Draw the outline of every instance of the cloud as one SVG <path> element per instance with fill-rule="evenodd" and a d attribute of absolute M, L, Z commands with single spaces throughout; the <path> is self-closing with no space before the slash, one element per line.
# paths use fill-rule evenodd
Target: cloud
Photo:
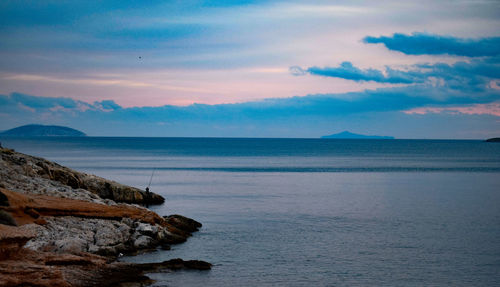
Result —
<path fill-rule="evenodd" d="M 291 66 L 289 69 L 290 74 L 291 74 L 295 76 L 301 76 L 306 74 L 308 72 L 306 71 L 299 66 Z"/>
<path fill-rule="evenodd" d="M 452 107 L 428 107 L 416 108 L 404 111 L 402 113 L 409 114 L 415 114 L 424 115 L 430 113 L 437 113 L 437 114 L 445 112 L 454 113 L 458 113 L 472 115 L 492 115 L 500 117 L 500 104 L 498 101 L 497 103 L 483 104 L 478 104 L 462 106 Z"/>
<path fill-rule="evenodd" d="M 88 110 L 101 111 L 108 111 L 121 109 L 121 107 L 112 100 L 97 101 L 92 104 L 64 97 L 40 97 L 17 93 L 13 93 L 9 95 L 0 95 L 0 110 L 7 111 L 13 107 L 19 106 L 23 106 L 31 110 L 29 111 L 41 113 L 53 111 L 60 111 L 83 112 Z"/>
<path fill-rule="evenodd" d="M 312 75 L 318 75 L 328 77 L 333 77 L 356 81 L 372 81 L 381 83 L 402 84 L 408 84 L 420 81 L 417 77 L 413 77 L 411 73 L 395 70 L 389 68 L 386 70 L 387 76 L 384 75 L 381 71 L 374 69 L 369 69 L 363 70 L 353 66 L 351 62 L 342 62 L 339 67 L 327 67 L 323 68 L 315 67 L 311 67 L 304 71 Z M 295 67 L 294 71 L 299 70 Z"/>
<path fill-rule="evenodd" d="M 500 37 L 495 37 L 475 39 L 465 39 L 448 36 L 444 36 L 421 33 L 414 33 L 410 35 L 396 33 L 391 36 L 382 36 L 378 37 L 368 36 L 363 39 L 363 42 L 370 44 L 384 44 L 388 49 L 401 52 L 408 55 L 438 55 L 447 54 L 451 55 L 472 57 L 495 56 L 500 56 Z"/>
<path fill-rule="evenodd" d="M 69 98 L 52 98 L 46 97 L 48 98 L 35 97 L 18 93 L 13 93 L 9 96 L 0 96 L 0 103 L 5 104 L 13 104 L 11 103 L 20 104 L 35 109 L 43 109 L 48 108 L 48 109 L 59 106 L 66 108 L 76 108 L 77 102 Z"/>
<path fill-rule="evenodd" d="M 479 92 L 473 95 L 458 90 L 452 91 L 445 87 L 434 87 L 419 85 L 413 86 L 369 90 L 351 93 L 315 95 L 282 99 L 272 99 L 234 104 L 174 106 L 124 108 L 111 101 L 101 101 L 90 104 L 66 98 L 51 98 L 17 94 L 0 95 L 0 130 L 31 123 L 68 125 L 92 135 L 113 136 L 219 136 L 274 137 L 278 136 L 295 137 L 314 137 L 342 130 L 363 127 L 378 126 L 375 130 L 366 129 L 366 133 L 374 133 L 381 132 L 398 137 L 419 137 L 431 135 L 453 137 L 452 131 L 457 132 L 465 130 L 460 125 L 467 125 L 468 118 L 471 131 L 488 126 L 492 133 L 497 130 L 494 123 L 500 119 L 497 115 L 500 92 L 495 90 Z M 426 134 L 413 134 L 408 130 L 402 129 L 407 123 L 411 123 L 415 128 L 426 132 Z M 437 131 L 447 125 L 448 134 L 441 134 Z M 429 110 L 424 108 L 433 107 Z"/>
<path fill-rule="evenodd" d="M 39 97 L 15 93 L 10 95 L 0 95 L 0 112 L 15 111 L 17 106 L 21 104 L 34 109 L 38 113 L 53 111 L 64 111 L 72 109 L 88 117 L 104 117 L 110 119 L 129 121 L 143 120 L 164 121 L 190 120 L 201 121 L 224 120 L 228 121 L 245 119 L 250 120 L 271 120 L 279 118 L 292 118 L 296 116 L 333 116 L 369 112 L 398 111 L 421 107 L 432 106 L 444 107 L 449 106 L 492 103 L 500 100 L 500 90 L 490 89 L 481 90 L 471 94 L 467 91 L 458 89 L 454 90 L 446 86 L 435 86 L 431 83 L 390 88 L 386 88 L 339 94 L 310 95 L 302 97 L 276 98 L 232 104 L 219 104 L 215 105 L 197 104 L 186 106 L 177 106 L 169 105 L 158 107 L 141 107 L 123 108 L 113 101 L 105 100 L 91 104 L 67 98 L 59 98 Z M 58 107 L 64 107 L 65 109 L 53 109 Z M 82 109 L 83 105 L 87 109 Z"/>
<path fill-rule="evenodd" d="M 500 57 L 482 57 L 484 58 L 472 59 L 467 62 L 460 61 L 453 64 L 441 63 L 423 63 L 411 65 L 408 70 L 397 70 L 386 66 L 385 75 L 382 71 L 374 69 L 367 69 L 363 70 L 356 67 L 349 62 L 344 62 L 338 67 L 312 67 L 305 69 L 295 66 L 290 68 L 291 73 L 298 76 L 306 73 L 326 77 L 333 77 L 356 81 L 372 81 L 380 83 L 401 84 L 414 84 L 432 86 L 445 86 L 451 90 L 459 90 L 473 92 L 491 89 L 495 89 L 500 78 Z"/>

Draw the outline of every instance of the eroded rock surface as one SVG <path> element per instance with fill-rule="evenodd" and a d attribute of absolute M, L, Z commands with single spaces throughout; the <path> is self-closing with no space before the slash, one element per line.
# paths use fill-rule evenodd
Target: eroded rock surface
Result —
<path fill-rule="evenodd" d="M 164 202 L 164 198 L 154 193 L 147 195 L 145 191 L 96 176 L 76 171 L 45 159 L 16 152 L 10 149 L 0 148 L 0 172 L 1 186 L 10 190 L 23 193 L 53 195 L 51 196 L 78 199 L 109 204 L 113 204 L 109 200 L 116 202 L 133 203 L 137 203 L 160 204 Z"/>
<path fill-rule="evenodd" d="M 161 245 L 182 243 L 190 236 L 193 229 L 193 220 L 185 217 L 173 216 L 164 218 L 145 208 L 126 204 L 109 205 L 79 200 L 41 195 L 22 194 L 0 188 L 0 193 L 7 198 L 9 206 L 0 206 L 0 211 L 12 217 L 15 225 L 28 225 L 37 235 L 27 243 L 27 248 L 34 250 L 39 250 L 63 253 L 70 253 L 87 252 L 105 255 L 116 255 L 120 253 L 133 252 L 143 249 L 149 249 Z M 169 223 L 175 221 L 176 225 Z"/>
<path fill-rule="evenodd" d="M 114 285 L 125 282 L 133 282 L 150 283 L 150 279 L 143 275 L 144 271 L 185 268 L 203 270 L 210 269 L 211 264 L 201 261 L 183 261 L 179 259 L 162 263 L 148 264 L 133 264 L 113 262 L 119 253 L 132 253 L 159 247 L 168 251 L 170 245 L 184 242 L 191 234 L 200 228 L 201 224 L 191 219 L 178 215 L 162 217 L 146 208 L 131 203 L 145 203 L 145 194 L 140 190 L 91 175 L 78 172 L 43 159 L 29 156 L 0 147 L 0 286 L 91 286 Z M 163 197 L 152 194 L 151 198 L 155 203 L 163 202 Z"/>

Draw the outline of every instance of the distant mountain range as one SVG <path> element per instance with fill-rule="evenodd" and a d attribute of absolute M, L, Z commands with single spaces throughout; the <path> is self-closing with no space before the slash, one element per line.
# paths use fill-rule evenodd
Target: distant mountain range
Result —
<path fill-rule="evenodd" d="M 30 125 L 26 125 L 18 127 L 2 132 L 0 132 L 0 136 L 26 137 L 52 136 L 68 136 L 75 137 L 86 136 L 86 134 L 78 130 L 67 127 L 62 126 L 44 125 L 40 125 L 32 124 Z"/>
<path fill-rule="evenodd" d="M 388 136 L 387 136 L 365 135 L 352 133 L 348 131 L 344 131 L 339 133 L 330 135 L 323 136 L 320 138 L 327 139 L 394 139 L 394 137 Z"/>

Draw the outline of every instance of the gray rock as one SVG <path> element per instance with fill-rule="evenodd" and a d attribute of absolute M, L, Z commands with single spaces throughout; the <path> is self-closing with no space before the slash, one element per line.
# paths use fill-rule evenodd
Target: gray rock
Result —
<path fill-rule="evenodd" d="M 76 254 L 87 250 L 88 242 L 83 239 L 79 238 L 67 238 L 63 239 L 54 241 L 54 249 L 53 251 L 60 253 L 69 253 Z"/>
<path fill-rule="evenodd" d="M 135 230 L 141 234 L 149 236 L 155 236 L 156 238 L 156 234 L 158 233 L 158 227 L 145 223 L 139 223 L 141 222 L 137 223 L 137 226 Z"/>
<path fill-rule="evenodd" d="M 145 235 L 141 235 L 135 240 L 133 244 L 136 249 L 145 249 L 155 245 L 155 243 L 154 239 L 150 237 Z"/>
<path fill-rule="evenodd" d="M 114 220 L 94 219 L 71 217 L 46 217 L 47 223 L 45 226 L 33 225 L 33 230 L 37 235 L 26 244 L 26 247 L 35 250 L 45 250 L 77 252 L 84 251 L 96 254 L 105 255 L 116 255 L 121 252 L 134 251 L 154 247 L 158 242 L 159 234 L 164 232 L 163 228 L 144 223 L 135 222 L 130 219 Z"/>

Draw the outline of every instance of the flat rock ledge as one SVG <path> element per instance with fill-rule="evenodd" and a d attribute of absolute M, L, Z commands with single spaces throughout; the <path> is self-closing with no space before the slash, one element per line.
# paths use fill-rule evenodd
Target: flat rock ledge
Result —
<path fill-rule="evenodd" d="M 170 249 L 170 245 L 182 243 L 202 226 L 199 222 L 180 215 L 161 216 L 139 205 L 126 203 L 148 203 L 142 191 L 90 175 L 77 172 L 45 160 L 18 153 L 0 147 L 0 286 L 144 286 L 153 283 L 144 273 L 183 269 L 208 270 L 212 267 L 205 261 L 175 259 L 160 263 L 137 264 L 116 262 L 117 256 L 156 249 L 160 247 L 165 250 Z"/>
<path fill-rule="evenodd" d="M 62 254 L 51 252 L 40 252 L 20 247 L 15 252 L 1 258 L 0 263 L 0 286 L 125 286 L 147 286 L 154 282 L 144 274 L 150 272 L 163 272 L 183 269 L 190 270 L 210 270 L 212 264 L 196 260 L 185 261 L 181 259 L 174 259 L 158 263 L 137 264 L 118 262 L 109 262 L 108 258 L 87 253 L 73 254 Z M 9 231 L 23 238 L 28 235 L 18 231 Z M 0 224 L 0 231 L 6 230 Z"/>

